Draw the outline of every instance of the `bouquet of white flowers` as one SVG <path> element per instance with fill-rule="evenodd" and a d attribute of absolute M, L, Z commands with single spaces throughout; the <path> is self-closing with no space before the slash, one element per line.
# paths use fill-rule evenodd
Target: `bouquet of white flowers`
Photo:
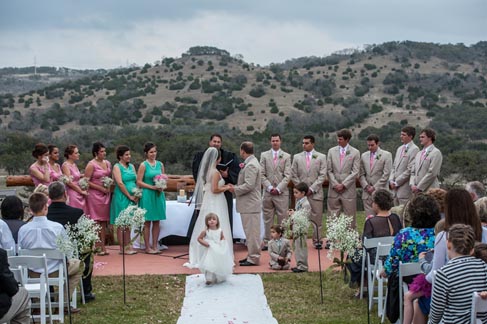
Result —
<path fill-rule="evenodd" d="M 141 189 L 137 187 L 135 187 L 132 191 L 132 193 L 135 198 L 139 198 L 139 200 L 142 196 L 142 189 Z"/>
<path fill-rule="evenodd" d="M 308 231 L 310 223 L 308 217 L 308 211 L 304 209 L 298 210 L 300 211 L 295 211 L 292 215 L 287 218 L 283 220 L 282 225 L 284 227 L 285 231 L 284 235 L 286 238 L 293 239 L 293 246 L 296 240 L 300 238 L 304 240 L 302 240 L 303 245 L 306 245 L 306 238 L 308 234 Z"/>
<path fill-rule="evenodd" d="M 156 175 L 153 180 L 154 180 L 155 186 L 163 190 L 167 188 L 167 182 L 168 178 L 167 175 L 163 174 L 158 174 L 160 175 Z"/>
<path fill-rule="evenodd" d="M 58 179 L 59 182 L 61 182 L 66 185 L 68 183 L 72 181 L 72 177 L 71 176 L 61 175 Z"/>
<path fill-rule="evenodd" d="M 131 241 L 125 244 L 125 248 L 133 244 L 133 243 L 139 236 L 142 232 L 142 229 L 144 225 L 145 219 L 146 210 L 139 207 L 135 205 L 130 205 L 125 209 L 121 211 L 119 215 L 115 221 L 115 225 L 119 227 L 123 230 L 130 230 L 131 227 L 133 227 L 136 234 L 131 240 Z"/>
<path fill-rule="evenodd" d="M 89 186 L 89 183 L 87 178 L 84 177 L 80 179 L 78 183 L 79 187 L 83 190 L 88 190 Z"/>
<path fill-rule="evenodd" d="M 342 214 L 341 215 L 330 218 L 328 223 L 327 234 L 327 240 L 330 244 L 330 248 L 328 254 L 328 258 L 333 261 L 335 267 L 340 267 L 342 271 L 346 270 L 345 254 L 352 255 L 359 244 L 360 244 L 358 232 L 354 229 L 351 228 L 353 217 Z M 340 259 L 334 257 L 334 251 L 336 250 L 340 251 Z"/>
<path fill-rule="evenodd" d="M 95 243 L 100 240 L 98 234 L 101 229 L 100 225 L 83 214 L 78 220 L 78 222 L 74 224 L 68 224 L 65 226 L 66 230 L 66 236 L 62 235 L 57 237 L 57 241 L 56 242 L 59 249 L 69 257 L 84 260 L 87 256 L 95 251 Z"/>
<path fill-rule="evenodd" d="M 110 188 L 114 182 L 112 178 L 105 176 L 101 178 L 101 181 L 104 188 Z"/>

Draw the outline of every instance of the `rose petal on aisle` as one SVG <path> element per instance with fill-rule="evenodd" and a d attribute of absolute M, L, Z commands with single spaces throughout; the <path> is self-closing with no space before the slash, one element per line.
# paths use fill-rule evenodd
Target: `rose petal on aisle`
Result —
<path fill-rule="evenodd" d="M 246 274 L 236 275 L 232 275 L 223 283 L 207 286 L 204 275 L 200 274 L 196 275 L 191 275 L 186 277 L 185 297 L 181 311 L 181 315 L 178 320 L 177 324 L 204 324 L 208 323 L 215 324 L 226 324 L 230 323 L 237 324 L 278 324 L 277 320 L 273 318 L 272 313 L 268 305 L 260 275 Z"/>

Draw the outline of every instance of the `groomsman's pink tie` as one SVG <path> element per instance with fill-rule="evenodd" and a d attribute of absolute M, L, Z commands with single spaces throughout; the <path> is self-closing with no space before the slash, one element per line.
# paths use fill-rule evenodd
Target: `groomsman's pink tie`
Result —
<path fill-rule="evenodd" d="M 306 166 L 309 171 L 310 168 L 310 154 L 308 151 L 306 154 Z"/>
<path fill-rule="evenodd" d="M 422 162 L 425 158 L 427 149 L 426 151 L 426 149 L 423 149 L 421 156 L 421 160 Z"/>
<path fill-rule="evenodd" d="M 344 158 L 345 156 L 345 151 L 344 149 L 340 149 L 340 167 L 342 167 Z"/>
<path fill-rule="evenodd" d="M 375 154 L 371 152 L 370 155 L 370 170 L 372 170 L 374 163 Z"/>
<path fill-rule="evenodd" d="M 407 146 L 405 145 L 403 145 L 401 153 L 400 157 L 401 155 L 401 158 L 404 154 L 406 150 Z"/>
<path fill-rule="evenodd" d="M 278 165 L 277 164 L 278 158 L 278 153 L 276 152 L 274 152 L 274 157 L 273 162 L 274 160 L 274 166 Z"/>

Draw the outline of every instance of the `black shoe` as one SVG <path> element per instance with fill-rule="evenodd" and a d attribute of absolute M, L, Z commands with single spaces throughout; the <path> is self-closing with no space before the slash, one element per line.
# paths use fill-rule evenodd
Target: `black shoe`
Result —
<path fill-rule="evenodd" d="M 247 258 L 246 258 L 239 260 L 239 263 L 242 263 L 247 261 Z"/>
<path fill-rule="evenodd" d="M 87 303 L 96 299 L 96 298 L 95 294 L 91 293 L 84 295 L 85 301 L 86 303 L 87 301 Z"/>
<path fill-rule="evenodd" d="M 321 250 L 323 247 L 321 242 L 317 242 L 315 243 L 314 244 L 314 248 L 318 250 Z"/>
<path fill-rule="evenodd" d="M 297 273 L 307 272 L 305 271 L 307 270 L 303 270 L 296 267 L 294 267 L 293 269 L 292 267 L 292 272 Z"/>
<path fill-rule="evenodd" d="M 248 261 L 243 261 L 245 262 L 240 262 L 240 266 L 255 266 L 257 265 Z"/>
<path fill-rule="evenodd" d="M 330 249 L 331 244 L 328 242 L 325 244 L 325 249 Z"/>
<path fill-rule="evenodd" d="M 263 251 L 267 251 L 268 250 L 268 246 L 264 246 L 260 249 Z"/>

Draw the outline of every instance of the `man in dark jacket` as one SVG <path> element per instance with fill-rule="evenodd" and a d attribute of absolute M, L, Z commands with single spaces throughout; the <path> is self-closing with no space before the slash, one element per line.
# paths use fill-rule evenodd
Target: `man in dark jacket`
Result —
<path fill-rule="evenodd" d="M 49 197 L 51 200 L 51 205 L 49 206 L 47 216 L 48 220 L 59 223 L 64 226 L 68 224 L 74 225 L 83 214 L 83 210 L 81 209 L 72 207 L 66 204 L 67 196 L 64 184 L 60 182 L 54 182 L 49 185 Z M 93 256 L 90 254 L 84 259 L 85 267 L 82 279 L 85 301 L 88 302 L 95 299 L 95 294 L 92 293 L 92 286 L 91 281 L 92 273 L 91 260 Z"/>
<path fill-rule="evenodd" d="M 12 273 L 9 268 L 7 253 L 4 249 L 0 249 L 0 323 L 4 323 L 7 322 L 15 324 L 26 324 L 30 323 L 30 299 L 28 293 L 24 288 L 19 286 Z"/>

